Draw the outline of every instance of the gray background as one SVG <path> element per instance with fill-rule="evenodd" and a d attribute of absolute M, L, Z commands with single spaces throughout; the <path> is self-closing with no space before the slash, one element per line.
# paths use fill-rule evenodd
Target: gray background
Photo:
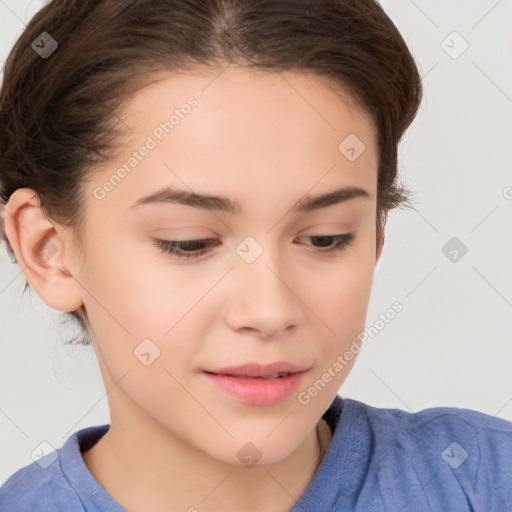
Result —
<path fill-rule="evenodd" d="M 397 25 L 413 53 L 424 78 L 425 95 L 420 112 L 400 146 L 400 173 L 405 184 L 416 193 L 412 197 L 416 210 L 392 212 L 388 222 L 384 252 L 377 267 L 367 318 L 369 327 L 398 300 L 405 309 L 369 340 L 339 394 L 379 407 L 394 407 L 414 412 L 432 406 L 453 406 L 473 409 L 512 421 L 512 175 L 510 153 L 512 142 L 512 2 L 508 0 L 414 0 L 382 0 L 383 7 Z M 61 337 L 71 333 L 59 324 L 62 314 L 47 307 L 32 290 L 21 297 L 25 280 L 18 265 L 11 263 L 4 246 L 0 248 L 0 442 L 0 483 L 17 469 L 32 462 L 38 454 L 61 446 L 70 433 L 87 426 L 110 422 L 106 394 L 92 348 L 63 347 Z M 1 63 L 25 24 L 43 3 L 39 1 L 0 0 L 0 59 Z M 467 247 L 468 253 L 453 262 L 442 250 L 453 236 Z M 466 40 L 470 47 L 459 55 Z"/>

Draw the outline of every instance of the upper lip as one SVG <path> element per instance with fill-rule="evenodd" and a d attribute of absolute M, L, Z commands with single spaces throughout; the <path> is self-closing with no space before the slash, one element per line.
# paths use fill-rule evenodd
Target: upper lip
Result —
<path fill-rule="evenodd" d="M 295 373 L 304 371 L 308 369 L 307 367 L 295 365 L 291 363 L 283 361 L 280 361 L 268 364 L 250 363 L 229 367 L 210 369 L 202 370 L 208 373 L 252 376 L 257 377 L 264 377 L 269 376 L 283 372 L 284 373 Z"/>

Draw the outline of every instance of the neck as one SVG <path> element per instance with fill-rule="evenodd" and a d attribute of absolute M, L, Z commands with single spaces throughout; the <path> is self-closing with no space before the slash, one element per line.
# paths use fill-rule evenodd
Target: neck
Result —
<path fill-rule="evenodd" d="M 205 512 L 225 509 L 228 502 L 230 509 L 277 512 L 289 511 L 310 484 L 326 452 L 332 437 L 331 428 L 322 418 L 297 450 L 286 459 L 275 464 L 255 465 L 249 469 L 243 466 L 234 466 L 210 459 L 204 454 L 195 452 L 190 446 L 178 441 L 164 451 L 159 443 L 148 443 L 146 439 L 142 445 L 122 436 L 118 436 L 113 424 L 100 441 L 89 450 L 82 453 L 83 460 L 91 473 L 113 499 L 127 510 L 143 510 L 147 512 L 169 510 L 194 510 L 194 506 Z"/>

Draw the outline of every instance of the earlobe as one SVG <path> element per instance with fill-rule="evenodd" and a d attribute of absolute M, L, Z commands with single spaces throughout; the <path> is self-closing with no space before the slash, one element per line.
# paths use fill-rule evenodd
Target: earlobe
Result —
<path fill-rule="evenodd" d="M 13 193 L 5 207 L 4 221 L 5 233 L 14 252 L 17 261 L 27 280 L 42 300 L 51 308 L 62 311 L 74 311 L 83 305 L 80 286 L 71 273 L 67 270 L 64 260 L 65 246 L 54 226 L 40 207 L 39 198 L 34 190 L 26 188 L 20 188 Z"/>

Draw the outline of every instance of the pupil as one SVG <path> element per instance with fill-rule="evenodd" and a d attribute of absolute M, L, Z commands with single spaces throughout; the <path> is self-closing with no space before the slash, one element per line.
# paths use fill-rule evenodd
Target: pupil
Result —
<path fill-rule="evenodd" d="M 317 238 L 317 241 L 321 241 L 320 246 L 323 247 L 330 245 L 329 241 L 329 237 L 325 236 L 320 236 L 315 238 Z"/>

